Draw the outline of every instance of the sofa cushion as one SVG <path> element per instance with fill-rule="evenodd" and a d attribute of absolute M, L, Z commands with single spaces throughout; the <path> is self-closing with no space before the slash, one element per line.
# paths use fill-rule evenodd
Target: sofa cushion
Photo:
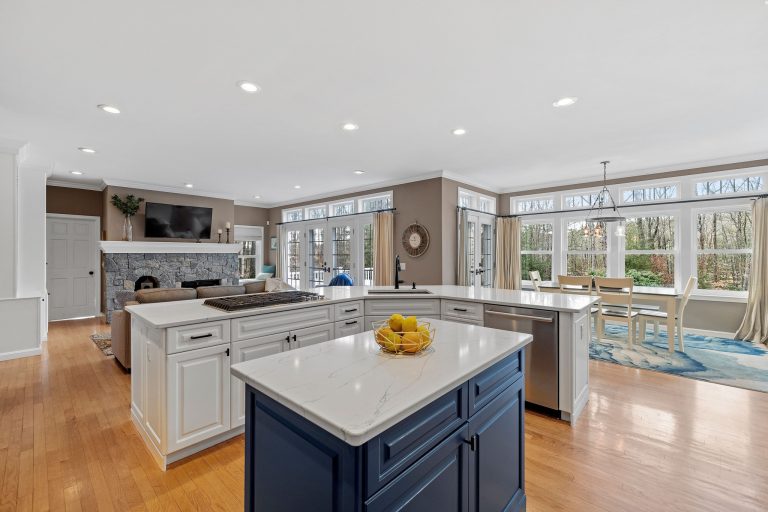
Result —
<path fill-rule="evenodd" d="M 241 295 L 246 293 L 245 286 L 235 285 L 220 285 L 216 286 L 206 286 L 197 288 L 197 298 L 209 298 L 236 295 Z"/>
<path fill-rule="evenodd" d="M 266 281 L 266 279 L 273 277 L 273 274 L 269 273 L 260 273 L 256 276 L 256 280 L 261 281 Z"/>
<path fill-rule="evenodd" d="M 137 291 L 135 295 L 135 300 L 141 304 L 174 301 L 196 299 L 197 295 L 196 290 L 191 288 L 149 288 Z"/>
<path fill-rule="evenodd" d="M 285 291 L 296 290 L 296 289 L 278 278 L 270 278 L 266 280 L 265 289 L 266 292 L 281 291 Z"/>
<path fill-rule="evenodd" d="M 261 293 L 265 292 L 266 279 L 263 281 L 258 281 L 247 283 L 245 286 L 245 293 L 248 294 Z"/>
<path fill-rule="evenodd" d="M 263 264 L 265 265 L 262 265 L 261 273 L 266 273 L 270 274 L 270 277 L 274 276 L 276 272 L 276 265 L 269 265 Z"/>

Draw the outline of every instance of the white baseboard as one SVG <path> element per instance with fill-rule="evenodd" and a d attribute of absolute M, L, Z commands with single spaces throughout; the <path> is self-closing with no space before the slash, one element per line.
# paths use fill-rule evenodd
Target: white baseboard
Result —
<path fill-rule="evenodd" d="M 42 353 L 42 349 L 39 347 L 35 348 L 9 352 L 4 353 L 0 353 L 0 361 L 10 360 L 14 359 L 34 356 L 38 356 Z"/>

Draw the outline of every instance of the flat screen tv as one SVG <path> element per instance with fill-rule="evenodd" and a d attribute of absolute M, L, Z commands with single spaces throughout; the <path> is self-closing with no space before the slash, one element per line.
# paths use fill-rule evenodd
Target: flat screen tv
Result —
<path fill-rule="evenodd" d="M 212 219 L 212 208 L 174 205 L 148 202 L 145 208 L 145 238 L 179 238 L 200 240 L 210 238 Z"/>

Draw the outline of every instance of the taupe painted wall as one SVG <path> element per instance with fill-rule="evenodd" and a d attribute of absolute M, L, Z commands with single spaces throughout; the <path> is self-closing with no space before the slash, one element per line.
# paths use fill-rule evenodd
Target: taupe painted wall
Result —
<path fill-rule="evenodd" d="M 217 242 L 217 229 L 224 229 L 226 221 L 235 224 L 235 206 L 232 200 L 214 198 L 199 196 L 109 186 L 104 189 L 104 216 L 103 229 L 106 233 L 106 240 L 122 240 L 123 215 L 110 203 L 111 195 L 116 194 L 122 197 L 132 194 L 145 199 L 138 212 L 132 219 L 133 231 L 133 238 L 136 242 L 145 240 L 162 242 L 185 241 L 189 243 L 190 239 L 151 238 L 149 239 L 144 237 L 145 207 L 146 202 L 164 203 L 177 205 L 207 207 L 213 208 L 211 238 L 202 240 L 202 242 L 213 243 Z"/>
<path fill-rule="evenodd" d="M 46 186 L 46 213 L 52 213 L 74 215 L 95 216 L 102 217 L 103 213 L 103 200 L 101 191 L 89 190 L 55 186 Z"/>

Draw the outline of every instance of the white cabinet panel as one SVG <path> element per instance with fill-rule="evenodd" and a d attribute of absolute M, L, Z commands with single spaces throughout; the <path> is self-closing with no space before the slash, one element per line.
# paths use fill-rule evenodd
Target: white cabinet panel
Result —
<path fill-rule="evenodd" d="M 235 364 L 279 353 L 288 349 L 287 338 L 290 334 L 285 332 L 232 343 L 231 364 Z M 234 428 L 244 424 L 245 420 L 245 383 L 232 375 L 230 388 L 231 392 L 231 413 L 230 428 Z"/>
<path fill-rule="evenodd" d="M 292 310 L 232 319 L 232 341 L 238 341 L 266 335 L 284 332 L 288 330 L 333 322 L 333 309 L 331 305 L 301 308 Z"/>
<path fill-rule="evenodd" d="M 168 356 L 168 376 L 167 380 L 168 398 L 168 452 L 172 452 L 229 430 L 230 426 L 230 377 L 229 344 L 184 352 Z"/>
<path fill-rule="evenodd" d="M 439 318 L 440 312 L 440 299 L 416 299 L 403 297 L 395 299 L 366 299 L 365 304 L 365 316 L 388 316 L 395 313 L 399 313 L 405 316 L 430 316 L 434 318 Z"/>
<path fill-rule="evenodd" d="M 484 307 L 482 303 L 468 302 L 464 301 L 448 300 L 441 300 L 441 313 L 444 319 L 448 320 L 452 320 L 456 318 L 470 321 L 466 323 L 471 323 L 477 325 L 482 325 L 484 311 Z"/>
<path fill-rule="evenodd" d="M 334 328 L 334 338 L 337 338 L 359 333 L 366 330 L 363 317 L 359 317 L 353 319 L 345 320 L 336 322 Z"/>
<path fill-rule="evenodd" d="M 334 324 L 330 323 L 328 324 L 320 325 L 303 329 L 293 330 L 291 332 L 291 348 L 300 348 L 328 341 L 334 338 Z"/>

